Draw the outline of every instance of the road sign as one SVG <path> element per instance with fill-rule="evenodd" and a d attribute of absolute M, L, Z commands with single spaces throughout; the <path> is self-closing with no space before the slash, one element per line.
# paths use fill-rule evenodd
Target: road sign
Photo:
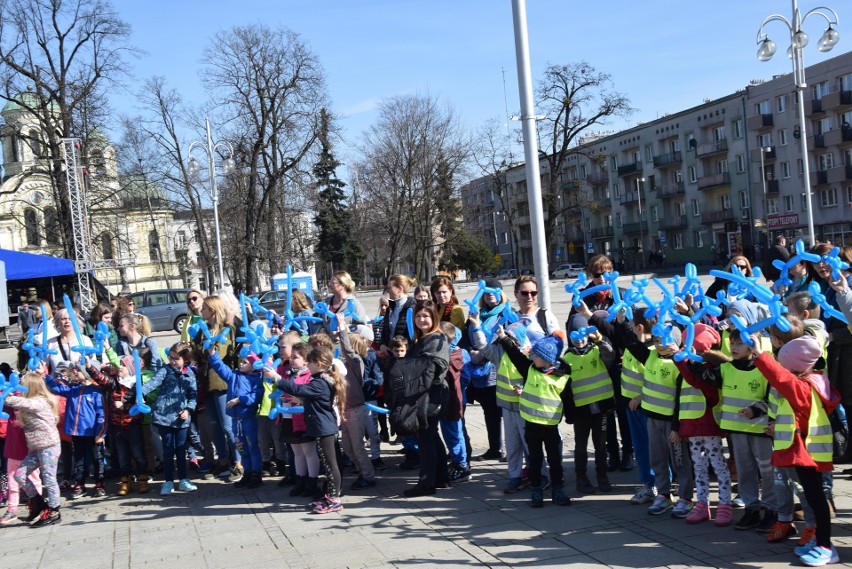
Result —
<path fill-rule="evenodd" d="M 561 259 L 562 257 L 562 249 L 563 248 L 560 247 L 556 248 L 555 255 L 557 259 Z"/>
<path fill-rule="evenodd" d="M 588 253 L 594 253 L 594 243 L 592 242 L 588 242 L 587 245 L 587 249 Z"/>

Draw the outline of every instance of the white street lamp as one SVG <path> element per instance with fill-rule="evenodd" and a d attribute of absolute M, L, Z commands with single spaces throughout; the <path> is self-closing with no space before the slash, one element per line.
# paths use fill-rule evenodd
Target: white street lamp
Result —
<path fill-rule="evenodd" d="M 229 156 L 222 161 L 222 168 L 224 175 L 234 169 L 233 148 L 227 141 L 213 143 L 212 138 L 209 118 L 206 116 L 206 142 L 195 141 L 191 143 L 188 151 L 189 159 L 189 173 L 192 178 L 201 171 L 201 166 L 197 159 L 191 155 L 194 148 L 200 148 L 204 150 L 208 159 L 208 173 L 211 185 L 211 198 L 213 203 L 214 223 L 218 269 L 219 287 L 224 288 L 225 281 L 224 276 L 218 209 L 219 194 L 216 181 L 215 162 L 216 151 L 227 150 Z"/>
<path fill-rule="evenodd" d="M 757 56 L 760 61 L 769 61 L 777 51 L 777 46 L 764 31 L 765 25 L 772 21 L 779 21 L 785 24 L 790 31 L 791 42 L 787 55 L 792 59 L 794 80 L 797 91 L 798 111 L 801 135 L 801 146 L 809 238 L 811 246 L 816 243 L 813 217 L 812 194 L 807 146 L 804 100 L 804 93 L 807 86 L 803 56 L 803 49 L 808 43 L 808 37 L 801 27 L 811 15 L 819 15 L 829 24 L 817 45 L 820 52 L 830 51 L 839 41 L 839 34 L 834 26 L 838 25 L 838 15 L 831 9 L 820 5 L 802 15 L 798 7 L 798 0 L 792 0 L 792 21 L 779 14 L 773 14 L 764 19 L 757 34 L 758 51 Z"/>

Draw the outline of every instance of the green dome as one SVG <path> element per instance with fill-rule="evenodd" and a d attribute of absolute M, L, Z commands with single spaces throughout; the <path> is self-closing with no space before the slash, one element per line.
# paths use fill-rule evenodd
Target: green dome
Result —
<path fill-rule="evenodd" d="M 139 210 L 148 208 L 148 199 L 150 196 L 150 204 L 153 209 L 157 209 L 170 208 L 170 201 L 165 193 L 159 185 L 147 179 L 142 174 L 130 174 L 121 177 L 120 183 L 122 187 L 117 194 L 120 198 L 124 207 L 130 210 Z"/>
<path fill-rule="evenodd" d="M 15 97 L 15 99 L 7 101 L 0 113 L 5 113 L 11 111 L 27 110 L 27 108 L 37 108 L 41 106 L 41 102 L 39 98 L 35 93 L 29 92 L 25 92 Z M 55 111 L 58 111 L 58 107 L 55 102 L 50 102 L 50 108 Z M 21 104 L 22 102 L 26 107 Z"/>

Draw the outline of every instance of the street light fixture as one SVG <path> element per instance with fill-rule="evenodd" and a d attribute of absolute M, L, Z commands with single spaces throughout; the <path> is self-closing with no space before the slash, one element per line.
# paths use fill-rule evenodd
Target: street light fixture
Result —
<path fill-rule="evenodd" d="M 216 181 L 215 164 L 215 155 L 217 151 L 227 150 L 229 156 L 222 161 L 223 174 L 227 174 L 234 169 L 234 151 L 230 143 L 223 141 L 213 144 L 209 118 L 205 116 L 206 132 L 206 142 L 195 141 L 191 143 L 188 151 L 189 159 L 189 177 L 195 177 L 201 170 L 201 164 L 192 154 L 193 148 L 202 148 L 208 157 L 208 173 L 211 185 L 211 198 L 213 203 L 214 223 L 218 269 L 219 287 L 224 288 L 225 281 L 224 276 L 218 209 L 219 194 Z"/>
<path fill-rule="evenodd" d="M 834 28 L 838 23 L 838 15 L 831 9 L 820 5 L 802 15 L 798 7 L 798 0 L 792 0 L 792 21 L 779 14 L 773 14 L 764 19 L 757 34 L 758 51 L 757 56 L 760 61 L 769 61 L 777 51 L 777 46 L 764 31 L 766 24 L 772 21 L 780 21 L 788 27 L 791 35 L 791 43 L 788 49 L 788 57 L 792 58 L 794 80 L 797 91 L 798 115 L 801 132 L 801 147 L 809 238 L 811 246 L 816 243 L 813 217 L 812 194 L 808 156 L 804 102 L 804 92 L 807 86 L 803 56 L 803 49 L 808 43 L 808 37 L 801 27 L 811 15 L 817 15 L 825 19 L 828 26 L 817 45 L 820 52 L 829 52 L 839 41 L 839 32 Z"/>

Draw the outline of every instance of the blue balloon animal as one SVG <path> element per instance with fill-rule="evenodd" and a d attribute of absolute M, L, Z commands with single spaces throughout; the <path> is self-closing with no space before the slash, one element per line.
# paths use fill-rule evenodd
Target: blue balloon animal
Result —
<path fill-rule="evenodd" d="M 569 337 L 571 341 L 579 343 L 587 339 L 588 336 L 598 331 L 595 326 L 589 326 L 587 327 L 580 327 L 576 330 L 570 332 Z"/>
<path fill-rule="evenodd" d="M 136 404 L 132 406 L 128 413 L 132 416 L 136 416 L 140 414 L 147 414 L 151 413 L 151 407 L 145 403 L 142 391 L 142 376 L 140 359 L 138 354 L 138 350 L 134 349 L 132 352 L 136 382 Z"/>
<path fill-rule="evenodd" d="M 845 315 L 830 304 L 822 293 L 819 284 L 813 280 L 809 285 L 808 291 L 811 295 L 814 302 L 819 305 L 825 315 L 835 318 L 849 325 L 848 320 Z"/>
<path fill-rule="evenodd" d="M 16 372 L 11 372 L 8 382 L 2 374 L 0 374 L 0 419 L 7 420 L 9 419 L 9 414 L 3 411 L 3 409 L 7 396 L 14 394 L 16 392 L 28 392 L 29 389 L 19 383 L 19 374 Z"/>
<path fill-rule="evenodd" d="M 481 298 L 486 294 L 490 294 L 494 295 L 498 303 L 500 303 L 502 299 L 502 291 L 500 288 L 492 287 L 487 287 L 484 280 L 478 280 L 478 290 L 472 299 L 463 301 L 469 306 L 469 313 L 475 315 L 479 314 L 479 307 L 478 305 Z"/>
<path fill-rule="evenodd" d="M 792 256 L 789 260 L 785 261 L 778 259 L 773 260 L 773 266 L 780 270 L 780 277 L 775 281 L 784 287 L 788 287 L 792 285 L 792 281 L 789 277 L 789 269 L 800 262 L 805 261 L 816 263 L 820 262 L 820 256 L 815 254 L 809 253 L 805 250 L 805 246 L 803 240 L 796 240 L 795 247 L 796 254 Z"/>
<path fill-rule="evenodd" d="M 848 270 L 850 267 L 849 263 L 843 261 L 839 258 L 840 248 L 836 246 L 827 254 L 822 256 L 820 260 L 828 265 L 832 268 L 832 277 L 835 282 L 844 277 L 841 272 L 843 270 Z"/>

